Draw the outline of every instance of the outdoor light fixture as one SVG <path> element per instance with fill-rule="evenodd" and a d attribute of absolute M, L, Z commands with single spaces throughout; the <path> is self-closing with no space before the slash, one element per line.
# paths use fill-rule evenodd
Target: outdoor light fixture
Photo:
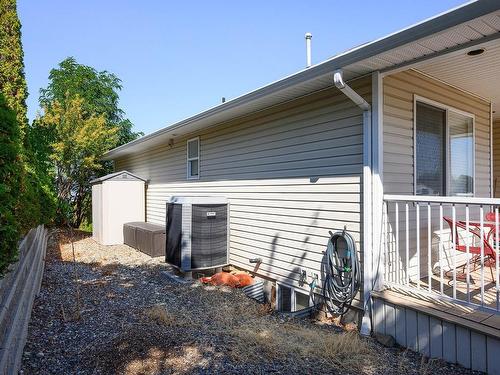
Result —
<path fill-rule="evenodd" d="M 483 54 L 485 51 L 485 49 L 484 48 L 480 48 L 478 49 L 472 50 L 468 52 L 467 53 L 468 56 L 475 56 Z"/>

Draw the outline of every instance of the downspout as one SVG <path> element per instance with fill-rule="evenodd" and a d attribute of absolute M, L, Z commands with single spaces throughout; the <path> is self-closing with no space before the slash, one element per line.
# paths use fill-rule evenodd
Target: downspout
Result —
<path fill-rule="evenodd" d="M 372 184 L 371 180 L 372 176 L 372 159 L 371 142 L 372 112 L 371 105 L 348 85 L 343 81 L 343 74 L 341 70 L 334 71 L 334 85 L 341 91 L 354 103 L 363 110 L 363 221 L 362 225 L 363 231 L 363 307 L 364 314 L 362 319 L 360 333 L 367 336 L 371 334 L 371 327 L 370 312 L 371 308 L 370 293 L 373 283 L 372 271 L 371 267 L 372 263 L 372 237 L 371 233 L 372 227 Z"/>

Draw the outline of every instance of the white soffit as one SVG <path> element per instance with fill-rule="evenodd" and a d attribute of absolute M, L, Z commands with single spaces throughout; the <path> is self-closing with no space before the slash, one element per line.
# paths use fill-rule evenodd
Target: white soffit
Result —
<path fill-rule="evenodd" d="M 484 43 L 482 43 L 472 48 L 455 52 L 451 54 L 434 59 L 420 65 L 416 66 L 417 69 L 431 76 L 439 79 L 464 90 L 482 97 L 492 102 L 494 112 L 495 110 L 494 118 L 499 118 L 500 102 L 500 39 Z M 485 52 L 480 55 L 474 56 L 467 56 L 468 50 L 484 48 Z"/>
<path fill-rule="evenodd" d="M 500 37 L 500 10 L 491 13 L 429 36 L 360 61 L 345 67 L 345 69 L 356 75 L 363 75 L 378 70 L 386 71 L 397 67 L 407 65 L 423 59 L 431 58 L 444 53 L 479 43 L 483 40 L 495 40 Z"/>

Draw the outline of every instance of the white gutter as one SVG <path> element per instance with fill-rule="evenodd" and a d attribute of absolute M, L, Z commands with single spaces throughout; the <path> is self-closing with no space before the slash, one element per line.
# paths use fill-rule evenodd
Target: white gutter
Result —
<path fill-rule="evenodd" d="M 371 105 L 363 98 L 344 82 L 342 70 L 338 70 L 334 72 L 334 82 L 336 87 L 340 90 L 358 106 L 364 111 L 371 111 Z"/>
<path fill-rule="evenodd" d="M 363 222 L 362 224 L 363 232 L 363 307 L 364 313 L 360 331 L 362 335 L 370 336 L 371 332 L 371 324 L 370 315 L 371 310 L 370 293 L 373 285 L 372 256 L 373 247 L 372 246 L 372 156 L 371 145 L 372 141 L 371 137 L 372 117 L 371 105 L 348 85 L 343 81 L 343 74 L 341 70 L 334 71 L 334 85 L 341 91 L 359 107 L 363 110 Z"/>

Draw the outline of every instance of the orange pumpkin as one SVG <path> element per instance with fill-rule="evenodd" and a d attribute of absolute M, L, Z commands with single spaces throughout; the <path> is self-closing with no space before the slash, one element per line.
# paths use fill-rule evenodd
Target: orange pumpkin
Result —
<path fill-rule="evenodd" d="M 242 287 L 253 284 L 253 279 L 250 275 L 243 273 L 236 274 L 234 275 L 230 273 L 226 272 L 219 272 L 210 277 L 204 277 L 200 278 L 200 282 L 204 283 L 218 286 L 225 285 L 233 287 Z"/>

